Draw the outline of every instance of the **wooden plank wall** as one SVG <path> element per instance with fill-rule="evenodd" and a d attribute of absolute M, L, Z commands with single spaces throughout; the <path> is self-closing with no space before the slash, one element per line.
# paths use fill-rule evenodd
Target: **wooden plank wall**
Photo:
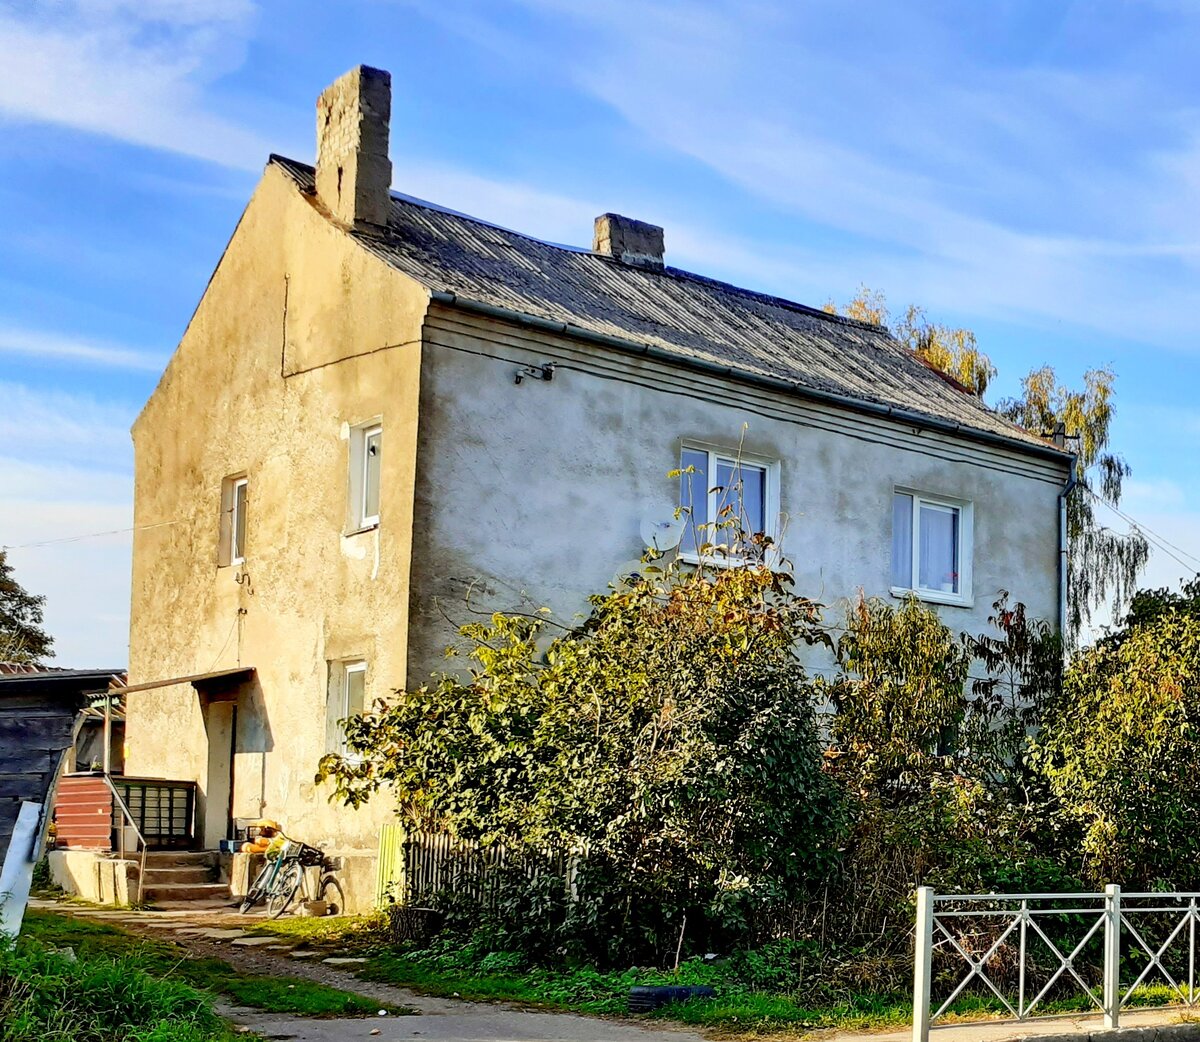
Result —
<path fill-rule="evenodd" d="M 73 745 L 76 705 L 69 699 L 52 701 L 31 696 L 0 698 L 0 857 L 7 851 L 21 802 L 25 800 L 44 803 L 58 765 L 61 752 Z"/>
<path fill-rule="evenodd" d="M 55 844 L 58 848 L 112 850 L 113 818 L 112 794 L 101 775 L 67 775 L 60 779 L 55 798 Z"/>

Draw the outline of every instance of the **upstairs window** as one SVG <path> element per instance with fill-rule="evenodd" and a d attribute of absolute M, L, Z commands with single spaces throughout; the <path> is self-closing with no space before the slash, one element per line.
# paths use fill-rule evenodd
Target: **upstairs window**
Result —
<path fill-rule="evenodd" d="M 350 448 L 350 527 L 353 532 L 379 526 L 380 517 L 382 426 L 377 420 L 351 428 Z"/>
<path fill-rule="evenodd" d="M 248 478 L 242 475 L 225 478 L 222 483 L 219 561 L 222 566 L 237 566 L 245 561 L 247 540 Z"/>
<path fill-rule="evenodd" d="M 970 530 L 972 514 L 970 504 L 931 497 L 904 490 L 896 490 L 893 499 L 892 589 L 897 596 L 912 592 L 923 599 L 945 603 L 967 604 L 970 599 Z"/>
<path fill-rule="evenodd" d="M 737 518 L 745 535 L 766 534 L 778 513 L 778 465 L 762 461 L 752 461 L 712 450 L 685 446 L 681 453 L 680 505 L 684 509 L 685 527 L 679 550 L 686 558 L 699 559 L 699 545 L 709 544 L 731 548 L 737 534 L 735 527 L 721 527 Z"/>

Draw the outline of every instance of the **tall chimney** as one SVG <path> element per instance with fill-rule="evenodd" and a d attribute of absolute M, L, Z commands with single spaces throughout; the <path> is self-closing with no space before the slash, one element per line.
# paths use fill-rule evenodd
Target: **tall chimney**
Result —
<path fill-rule="evenodd" d="M 387 71 L 360 65 L 340 77 L 321 94 L 317 103 L 317 141 L 316 186 L 318 198 L 337 220 L 356 229 L 368 231 L 386 226 L 390 205 L 391 164 L 388 155 L 388 144 L 391 98 L 391 78 Z"/>
<path fill-rule="evenodd" d="M 606 213 L 596 218 L 594 225 L 593 252 L 613 258 L 625 264 L 656 270 L 664 268 L 664 231 L 661 227 L 612 213 Z"/>

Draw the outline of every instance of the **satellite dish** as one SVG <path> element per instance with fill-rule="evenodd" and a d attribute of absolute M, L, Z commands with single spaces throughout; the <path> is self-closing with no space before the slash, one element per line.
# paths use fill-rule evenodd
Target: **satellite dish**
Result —
<path fill-rule="evenodd" d="M 672 518 L 664 520 L 645 519 L 640 526 L 640 533 L 643 545 L 662 553 L 673 549 L 679 545 L 685 528 L 686 518 Z"/>
<path fill-rule="evenodd" d="M 641 558 L 633 558 L 619 565 L 615 571 L 610 585 L 617 588 L 635 583 L 642 577 L 645 564 Z"/>

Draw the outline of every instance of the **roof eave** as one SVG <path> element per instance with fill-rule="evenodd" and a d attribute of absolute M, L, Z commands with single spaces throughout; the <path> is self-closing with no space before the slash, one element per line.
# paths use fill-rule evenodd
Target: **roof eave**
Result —
<path fill-rule="evenodd" d="M 903 423 L 1051 460 L 1066 467 L 1070 465 L 1071 454 L 1047 441 L 1043 444 L 1003 435 L 921 413 L 867 400 L 808 387 L 800 383 L 665 350 L 654 345 L 612 335 L 463 297 L 455 293 L 429 288 L 432 301 L 510 322 L 610 347 L 628 353 L 711 374 L 869 415 L 886 417 Z"/>

